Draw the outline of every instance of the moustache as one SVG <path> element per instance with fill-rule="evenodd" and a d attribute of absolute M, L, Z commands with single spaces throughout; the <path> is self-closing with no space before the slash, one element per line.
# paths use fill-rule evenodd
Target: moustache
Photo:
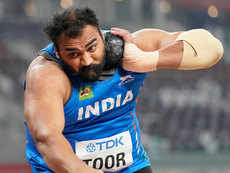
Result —
<path fill-rule="evenodd" d="M 88 66 L 84 66 L 80 68 L 78 73 L 81 79 L 85 81 L 92 82 L 97 81 L 102 73 L 104 68 L 104 61 L 101 62 L 103 63 L 97 64 L 92 64 Z"/>

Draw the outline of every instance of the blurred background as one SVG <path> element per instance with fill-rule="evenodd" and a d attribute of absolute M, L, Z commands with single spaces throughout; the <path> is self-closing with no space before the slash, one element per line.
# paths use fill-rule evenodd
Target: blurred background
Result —
<path fill-rule="evenodd" d="M 24 157 L 24 145 L 25 141 L 23 119 L 23 83 L 28 65 L 36 56 L 38 51 L 49 43 L 42 30 L 48 19 L 57 11 L 71 6 L 88 7 L 94 9 L 100 21 L 102 28 L 109 28 L 113 26 L 125 28 L 133 32 L 142 28 L 157 28 L 172 32 L 196 28 L 206 28 L 222 41 L 225 49 L 224 58 L 216 65 L 210 69 L 193 71 L 160 70 L 153 73 L 149 73 L 144 85 L 144 89 L 137 108 L 138 116 L 143 135 L 143 142 L 151 160 L 154 173 L 230 173 L 230 74 L 230 50 L 228 46 L 230 42 L 230 0 L 224 0 L 0 0 L 0 111 L 0 173 L 31 172 Z"/>

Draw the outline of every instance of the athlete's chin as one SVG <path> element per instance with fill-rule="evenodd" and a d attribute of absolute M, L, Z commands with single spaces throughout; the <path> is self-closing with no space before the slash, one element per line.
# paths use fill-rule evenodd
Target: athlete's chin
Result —
<path fill-rule="evenodd" d="M 89 82 L 94 82 L 98 81 L 99 77 L 100 77 L 101 73 L 98 73 L 93 70 L 88 70 L 90 71 L 83 72 L 79 74 L 80 78 L 84 81 Z"/>

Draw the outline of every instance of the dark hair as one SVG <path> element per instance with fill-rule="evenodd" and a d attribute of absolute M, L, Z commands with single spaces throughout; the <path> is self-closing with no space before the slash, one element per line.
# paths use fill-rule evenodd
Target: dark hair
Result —
<path fill-rule="evenodd" d="M 69 37 L 77 37 L 81 35 L 83 30 L 86 25 L 90 25 L 95 26 L 99 31 L 99 27 L 98 20 L 93 10 L 86 8 L 81 9 L 77 8 L 69 8 L 60 13 L 55 14 L 52 19 L 48 23 L 46 27 L 44 28 L 44 32 L 48 35 L 49 39 L 53 42 L 57 49 L 58 49 L 57 41 L 59 37 L 63 32 Z"/>

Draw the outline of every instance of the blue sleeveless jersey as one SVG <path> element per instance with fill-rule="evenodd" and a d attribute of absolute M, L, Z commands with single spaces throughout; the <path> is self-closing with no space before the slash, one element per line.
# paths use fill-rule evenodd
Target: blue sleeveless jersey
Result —
<path fill-rule="evenodd" d="M 149 160 L 141 144 L 141 134 L 135 110 L 136 102 L 139 92 L 140 87 L 143 85 L 143 81 L 146 77 L 146 73 L 138 73 L 126 71 L 119 66 L 115 71 L 114 75 L 107 80 L 94 82 L 84 82 L 75 76 L 69 76 L 72 86 L 72 96 L 64 106 L 65 122 L 65 127 L 63 131 L 65 138 L 69 141 L 76 156 L 92 167 L 108 172 L 131 173 L 150 165 Z M 27 140 L 26 147 L 26 156 L 31 165 L 34 172 L 52 172 L 48 167 L 40 154 L 37 150 L 34 142 L 26 125 Z M 53 44 L 51 44 L 41 51 L 46 51 L 58 60 L 55 56 Z"/>

